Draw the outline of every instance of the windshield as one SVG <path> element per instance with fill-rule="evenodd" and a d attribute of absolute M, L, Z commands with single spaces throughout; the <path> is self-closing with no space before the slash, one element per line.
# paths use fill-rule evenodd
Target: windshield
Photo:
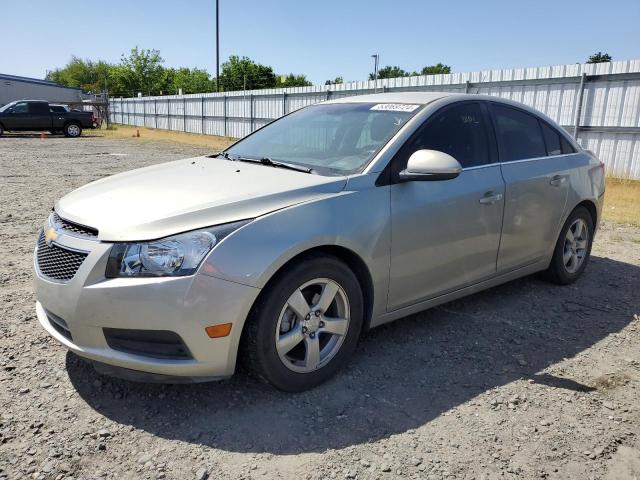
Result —
<path fill-rule="evenodd" d="M 1 107 L 0 108 L 0 112 L 4 112 L 11 107 L 17 103 L 17 101 L 13 101 Z"/>
<path fill-rule="evenodd" d="M 345 174 L 357 172 L 363 168 L 375 154 L 419 109 L 421 105 L 361 103 L 339 103 L 315 105 L 299 110 L 276 121 L 257 131 L 226 150 L 231 156 L 246 157 L 259 159 L 265 158 L 309 167 L 322 174 Z"/>

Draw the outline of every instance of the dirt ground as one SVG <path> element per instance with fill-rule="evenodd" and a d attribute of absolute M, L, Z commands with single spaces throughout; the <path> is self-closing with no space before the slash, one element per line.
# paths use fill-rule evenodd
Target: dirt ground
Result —
<path fill-rule="evenodd" d="M 533 478 L 630 480 L 640 478 L 640 227 L 610 223 L 602 224 L 586 274 L 573 286 L 557 287 L 531 276 L 378 328 L 363 338 L 353 361 L 333 380 L 310 392 L 295 395 L 280 393 L 241 374 L 221 383 L 175 386 L 135 384 L 103 377 L 47 336 L 35 319 L 31 274 L 32 252 L 37 232 L 57 197 L 94 179 L 139 166 L 206 153 L 208 148 L 127 138 L 84 137 L 74 140 L 24 135 L 0 138 L 0 311 L 0 479 L 45 478 L 245 479 L 398 478 L 455 479 Z"/>

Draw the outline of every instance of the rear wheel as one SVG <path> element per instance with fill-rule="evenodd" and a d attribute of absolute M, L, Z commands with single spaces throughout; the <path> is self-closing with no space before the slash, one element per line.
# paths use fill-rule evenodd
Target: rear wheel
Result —
<path fill-rule="evenodd" d="M 577 280 L 587 266 L 592 246 L 594 227 L 593 220 L 588 210 L 583 207 L 578 207 L 571 214 L 565 223 L 558 239 L 550 265 L 546 273 L 547 278 L 556 283 L 563 285 L 569 284 Z"/>
<path fill-rule="evenodd" d="M 312 388 L 328 379 L 349 360 L 356 347 L 363 321 L 363 297 L 357 278 L 344 263 L 332 256 L 313 256 L 290 266 L 269 285 L 254 308 L 247 325 L 245 351 L 251 371 L 277 388 L 285 391 L 296 392 Z"/>
<path fill-rule="evenodd" d="M 2 136 L 4 132 L 4 128 L 2 124 L 0 124 L 0 136 Z"/>
<path fill-rule="evenodd" d="M 64 133 L 66 137 L 70 137 L 73 138 L 78 137 L 82 134 L 82 129 L 80 125 L 76 123 L 70 123 L 64 126 Z"/>

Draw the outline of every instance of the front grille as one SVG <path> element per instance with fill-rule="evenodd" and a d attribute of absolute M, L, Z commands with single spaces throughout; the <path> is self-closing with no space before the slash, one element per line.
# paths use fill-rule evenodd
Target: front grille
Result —
<path fill-rule="evenodd" d="M 46 310 L 47 317 L 50 323 L 55 330 L 63 336 L 72 342 L 72 336 L 66 321 Z"/>
<path fill-rule="evenodd" d="M 52 221 L 54 225 L 58 227 L 64 231 L 68 232 L 73 235 L 78 236 L 94 238 L 98 237 L 98 230 L 93 228 L 74 223 L 67 220 L 63 219 L 54 211 L 52 214 Z"/>
<path fill-rule="evenodd" d="M 125 329 L 103 328 L 106 341 L 110 348 L 120 351 L 154 358 L 184 360 L 193 358 L 180 336 L 174 332 L 161 330 L 147 330 Z"/>
<path fill-rule="evenodd" d="M 56 280 L 67 281 L 72 279 L 88 254 L 84 252 L 80 252 L 69 250 L 53 244 L 47 245 L 43 231 L 41 233 L 38 240 L 36 252 L 37 267 L 42 275 Z"/>

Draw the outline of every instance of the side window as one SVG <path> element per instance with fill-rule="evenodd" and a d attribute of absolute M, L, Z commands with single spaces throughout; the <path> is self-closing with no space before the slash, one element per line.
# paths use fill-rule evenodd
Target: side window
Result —
<path fill-rule="evenodd" d="M 541 126 L 548 155 L 553 156 L 562 154 L 562 150 L 560 142 L 560 134 L 556 130 L 551 127 L 545 122 L 541 121 L 540 124 Z"/>
<path fill-rule="evenodd" d="M 33 102 L 29 103 L 29 113 L 41 115 L 42 114 L 46 114 L 50 113 L 49 106 L 47 103 L 41 102 Z"/>
<path fill-rule="evenodd" d="M 496 128 L 496 133 L 498 140 L 502 162 L 526 159 L 530 158 L 543 157 L 547 155 L 546 149 L 538 119 L 534 116 L 523 111 L 517 109 L 495 104 L 491 106 L 495 118 Z"/>
<path fill-rule="evenodd" d="M 28 113 L 28 105 L 26 102 L 22 102 L 17 104 L 12 107 L 12 111 L 15 113 Z"/>
<path fill-rule="evenodd" d="M 428 149 L 441 151 L 450 155 L 460 162 L 463 168 L 471 167 L 485 164 L 490 162 L 489 147 L 483 113 L 478 103 L 465 103 L 447 108 L 431 116 L 417 134 L 403 149 L 406 160 L 414 152 L 421 149 Z"/>

